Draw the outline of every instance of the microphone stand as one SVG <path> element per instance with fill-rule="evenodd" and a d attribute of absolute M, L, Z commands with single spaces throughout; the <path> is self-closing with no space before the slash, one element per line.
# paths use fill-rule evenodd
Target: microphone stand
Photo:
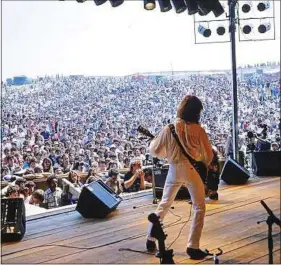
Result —
<path fill-rule="evenodd" d="M 272 227 L 274 223 L 281 227 L 281 223 L 280 219 L 277 218 L 263 200 L 260 201 L 260 202 L 264 208 L 265 208 L 269 215 L 266 221 L 266 222 L 268 226 L 268 244 L 269 260 L 269 264 L 273 264 L 273 244 L 272 231 Z M 262 222 L 260 221 L 259 221 L 258 224 Z"/>

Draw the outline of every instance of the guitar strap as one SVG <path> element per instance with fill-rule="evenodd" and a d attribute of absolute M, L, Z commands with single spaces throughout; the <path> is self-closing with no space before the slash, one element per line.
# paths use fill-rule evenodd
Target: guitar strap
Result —
<path fill-rule="evenodd" d="M 170 124 L 168 125 L 169 127 L 171 132 L 180 148 L 183 153 L 188 159 L 190 163 L 191 163 L 193 167 L 194 166 L 197 171 L 198 171 L 195 165 L 196 164 L 196 160 L 193 159 L 185 150 L 181 143 L 175 130 L 175 128 L 174 124 Z"/>

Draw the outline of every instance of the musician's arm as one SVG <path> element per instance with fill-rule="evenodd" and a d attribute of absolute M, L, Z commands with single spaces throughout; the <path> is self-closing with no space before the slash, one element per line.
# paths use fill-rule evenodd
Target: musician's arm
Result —
<path fill-rule="evenodd" d="M 149 148 L 150 152 L 152 156 L 161 159 L 166 157 L 166 153 L 167 137 L 167 130 L 170 130 L 168 126 L 165 126 L 160 132 L 151 142 Z"/>
<path fill-rule="evenodd" d="M 203 128 L 202 129 L 200 133 L 200 142 L 203 159 L 203 162 L 208 166 L 212 161 L 213 157 L 213 153 L 211 144 L 208 138 L 208 136 Z"/>

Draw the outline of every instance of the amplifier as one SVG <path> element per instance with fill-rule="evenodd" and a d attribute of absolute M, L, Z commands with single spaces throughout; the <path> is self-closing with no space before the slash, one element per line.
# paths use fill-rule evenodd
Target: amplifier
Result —
<path fill-rule="evenodd" d="M 163 168 L 158 168 L 154 170 L 155 188 L 155 192 L 156 196 L 158 199 L 162 198 L 163 191 L 165 183 L 169 168 L 167 167 Z M 190 195 L 187 188 L 184 186 L 182 186 L 179 190 L 176 197 L 178 199 L 190 199 Z"/>
<path fill-rule="evenodd" d="M 96 217 L 101 218 L 105 217 L 114 210 L 115 210 L 122 200 L 122 198 L 116 194 L 113 190 L 100 180 L 93 182 L 86 186 L 84 186 L 79 197 L 76 209 L 84 218 L 92 218 Z"/>

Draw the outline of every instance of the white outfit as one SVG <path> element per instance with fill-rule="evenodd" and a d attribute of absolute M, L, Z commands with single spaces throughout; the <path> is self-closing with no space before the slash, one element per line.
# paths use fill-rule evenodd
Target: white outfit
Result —
<path fill-rule="evenodd" d="M 205 194 L 204 185 L 198 173 L 183 154 L 170 131 L 169 127 L 166 125 L 155 139 L 151 143 L 149 148 L 152 155 L 161 158 L 167 157 L 170 165 L 164 188 L 162 199 L 158 206 L 156 213 L 163 220 L 174 200 L 178 191 L 182 185 L 186 185 L 189 191 L 191 197 L 193 210 L 193 216 L 187 243 L 187 247 L 191 248 L 198 249 L 204 222 L 205 210 Z M 176 131 L 183 146 L 188 154 L 198 161 L 202 161 L 207 165 L 209 165 L 213 157 L 212 148 L 207 135 L 203 128 L 198 124 L 188 123 L 178 118 L 175 123 Z M 150 224 L 148 231 L 147 239 L 154 241 L 157 239 L 151 237 L 150 232 L 153 224 Z"/>

